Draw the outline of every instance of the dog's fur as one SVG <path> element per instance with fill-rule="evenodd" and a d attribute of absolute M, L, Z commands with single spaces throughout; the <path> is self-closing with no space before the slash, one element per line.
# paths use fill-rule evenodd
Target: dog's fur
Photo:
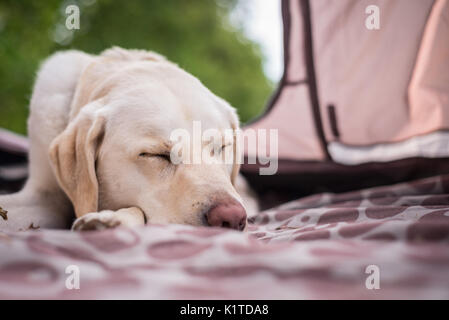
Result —
<path fill-rule="evenodd" d="M 67 51 L 54 54 L 43 64 L 38 74 L 31 101 L 28 128 L 30 143 L 29 166 L 29 178 L 23 190 L 16 194 L 0 196 L 0 206 L 8 211 L 7 220 L 0 219 L 0 230 L 24 230 L 30 228 L 69 228 L 75 214 L 77 219 L 73 225 L 73 229 L 98 229 L 122 225 L 129 226 L 142 225 L 147 221 L 153 223 L 172 223 L 204 225 L 204 213 L 219 201 L 243 201 L 233 185 L 237 182 L 246 188 L 238 173 L 238 164 L 184 164 L 177 166 L 156 155 L 169 152 L 169 137 L 172 130 L 182 128 L 191 131 L 193 120 L 199 120 L 204 130 L 210 128 L 235 130 L 240 126 L 235 110 L 227 103 L 213 94 L 194 77 L 156 53 L 139 50 L 127 50 L 115 47 L 95 56 L 76 51 Z M 248 206 L 255 210 L 255 201 L 249 200 Z"/>

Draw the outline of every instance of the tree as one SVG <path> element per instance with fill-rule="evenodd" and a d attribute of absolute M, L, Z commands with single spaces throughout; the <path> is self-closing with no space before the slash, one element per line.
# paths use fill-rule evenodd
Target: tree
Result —
<path fill-rule="evenodd" d="M 213 92 L 227 100 L 237 108 L 242 121 L 246 121 L 255 116 L 262 110 L 274 86 L 264 75 L 262 67 L 263 58 L 258 45 L 245 38 L 243 32 L 229 23 L 229 15 L 236 2 L 232 0 L 169 0 L 135 0 L 131 1 L 93 0 L 84 0 L 59 2 L 55 0 L 45 1 L 25 1 L 3 0 L 0 4 L 0 126 L 22 133 L 26 131 L 25 122 L 34 76 L 41 61 L 54 51 L 72 48 L 94 53 L 98 53 L 113 45 L 129 48 L 140 48 L 158 52 L 199 78 Z M 65 29 L 65 8 L 72 4 L 79 6 L 81 14 L 80 30 L 71 30 Z"/>

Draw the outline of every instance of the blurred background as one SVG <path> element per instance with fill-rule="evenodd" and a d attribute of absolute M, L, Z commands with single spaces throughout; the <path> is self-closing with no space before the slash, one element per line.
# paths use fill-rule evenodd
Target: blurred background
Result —
<path fill-rule="evenodd" d="M 0 0 L 0 127 L 26 135 L 26 120 L 28 113 L 28 105 L 36 72 L 42 60 L 55 51 L 69 49 L 77 49 L 96 54 L 113 45 L 152 50 L 164 55 L 198 78 L 216 94 L 224 98 L 237 108 L 243 124 L 262 112 L 282 73 L 282 30 L 279 0 L 134 0 L 130 1 L 92 0 L 63 1 L 59 0 L 33 1 Z M 68 30 L 65 26 L 66 17 L 65 8 L 73 3 L 80 8 L 80 30 Z"/>

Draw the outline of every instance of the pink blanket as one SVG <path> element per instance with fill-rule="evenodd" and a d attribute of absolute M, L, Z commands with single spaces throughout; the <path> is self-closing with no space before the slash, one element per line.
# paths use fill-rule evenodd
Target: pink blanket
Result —
<path fill-rule="evenodd" d="M 0 299 L 20 298 L 63 299 L 93 298 L 180 299 L 363 299 L 402 298 L 406 299 L 427 298 L 449 299 L 449 175 L 425 179 L 411 183 L 341 194 L 322 194 L 301 199 L 261 213 L 251 220 L 248 232 L 244 233 L 220 229 L 174 225 L 163 226 L 153 225 L 134 230 L 122 228 L 97 232 L 74 233 L 67 231 L 42 230 L 0 235 Z M 75 283 L 79 277 L 79 290 Z"/>

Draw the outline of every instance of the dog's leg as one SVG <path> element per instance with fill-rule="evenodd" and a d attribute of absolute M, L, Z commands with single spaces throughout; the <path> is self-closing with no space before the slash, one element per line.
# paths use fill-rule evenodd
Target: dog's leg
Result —
<path fill-rule="evenodd" d="M 38 74 L 30 104 L 30 115 L 28 119 L 28 131 L 30 144 L 29 157 L 29 178 L 24 189 L 20 192 L 15 194 L 0 196 L 0 206 L 2 210 L 0 217 L 0 231 L 11 231 L 41 228 L 69 228 L 74 217 L 72 205 L 58 184 L 51 168 L 48 155 L 48 150 L 51 143 L 66 127 L 69 121 L 70 107 L 77 83 L 84 66 L 90 62 L 91 57 L 84 53 L 73 51 L 57 53 L 44 62 Z"/>
<path fill-rule="evenodd" d="M 22 231 L 31 229 L 48 228 L 68 228 L 73 218 L 72 210 L 66 199 L 56 193 L 48 193 L 36 191 L 34 192 L 26 188 L 20 192 L 13 194 L 0 196 L 0 206 L 1 210 L 0 221 L 0 231 Z"/>
<path fill-rule="evenodd" d="M 127 208 L 116 211 L 106 210 L 98 212 L 89 213 L 77 219 L 72 226 L 72 230 L 98 230 L 110 228 L 114 228 L 119 226 L 132 227 L 139 226 L 143 226 L 145 223 L 144 213 L 140 209 L 135 207 L 130 207 L 132 208 Z"/>

